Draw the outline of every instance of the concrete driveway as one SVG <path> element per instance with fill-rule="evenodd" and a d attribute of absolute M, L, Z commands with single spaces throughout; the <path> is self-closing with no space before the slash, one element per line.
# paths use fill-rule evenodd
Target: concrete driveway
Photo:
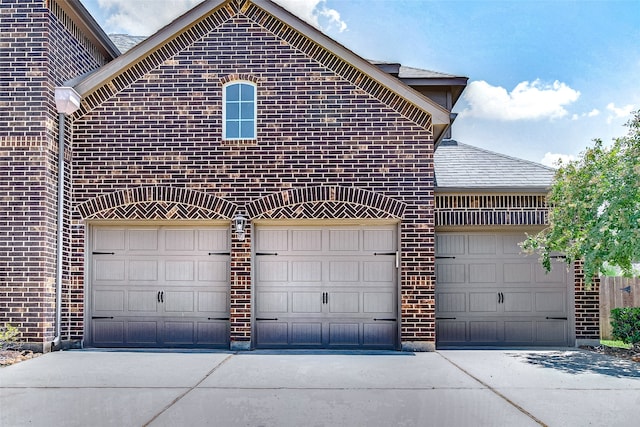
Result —
<path fill-rule="evenodd" d="M 577 350 L 451 350 L 432 353 L 302 352 L 140 352 L 83 350 L 51 353 L 38 358 L 0 369 L 0 426 L 305 426 L 587 426 L 637 426 L 640 403 L 640 370 L 637 364 Z"/>

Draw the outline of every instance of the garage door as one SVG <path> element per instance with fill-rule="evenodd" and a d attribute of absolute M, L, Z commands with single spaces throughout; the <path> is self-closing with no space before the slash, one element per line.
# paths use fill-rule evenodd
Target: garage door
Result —
<path fill-rule="evenodd" d="M 90 341 L 93 346 L 128 347 L 229 347 L 229 227 L 142 226 L 96 226 L 91 228 L 90 307 Z"/>
<path fill-rule="evenodd" d="M 263 348 L 396 348 L 398 324 L 397 293 L 397 241 L 395 225 L 379 226 L 258 226 L 256 230 L 256 319 L 255 326 L 256 346 Z"/>
<path fill-rule="evenodd" d="M 438 345 L 569 345 L 569 337 L 567 275 L 566 265 L 560 260 L 556 261 L 551 272 L 547 274 L 539 264 L 537 256 L 523 256 L 518 243 L 525 239 L 524 233 L 436 233 L 436 336 Z"/>

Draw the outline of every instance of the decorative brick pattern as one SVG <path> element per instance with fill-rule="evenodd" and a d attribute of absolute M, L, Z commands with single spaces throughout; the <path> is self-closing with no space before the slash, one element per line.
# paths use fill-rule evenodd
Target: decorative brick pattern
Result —
<path fill-rule="evenodd" d="M 436 226 L 465 226 L 488 225 L 547 225 L 548 209 L 545 194 L 530 195 L 510 194 L 480 194 L 476 195 L 460 194 L 437 194 L 436 199 Z"/>
<path fill-rule="evenodd" d="M 237 209 L 236 205 L 209 194 L 182 188 L 158 187 L 139 187 L 120 191 L 97 197 L 80 204 L 77 209 L 83 219 L 133 219 L 137 220 L 146 219 L 163 219 L 167 220 L 184 219 L 231 219 Z"/>
<path fill-rule="evenodd" d="M 280 219 L 284 218 L 307 219 L 315 219 L 370 218 L 402 218 L 406 204 L 380 194 L 354 187 L 323 186 L 325 187 L 309 187 L 294 189 L 264 197 L 248 204 L 247 211 L 251 219 Z"/>

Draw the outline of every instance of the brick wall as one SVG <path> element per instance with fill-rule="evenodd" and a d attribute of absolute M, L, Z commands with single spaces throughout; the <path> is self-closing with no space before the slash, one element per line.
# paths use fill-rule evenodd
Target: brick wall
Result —
<path fill-rule="evenodd" d="M 581 261 L 574 264 L 575 278 L 575 324 L 576 340 L 580 340 L 587 341 L 600 339 L 600 317 L 599 313 L 600 293 L 600 280 L 596 277 L 590 285 L 586 286 L 584 279 L 584 274 Z"/>
<path fill-rule="evenodd" d="M 247 205 L 262 197 L 302 188 L 357 188 L 406 204 L 401 233 L 403 260 L 402 271 L 403 341 L 435 342 L 433 312 L 434 285 L 433 274 L 434 231 L 433 200 L 433 145 L 430 129 L 416 123 L 372 96 L 366 91 L 245 17 L 239 16 L 229 20 L 74 121 L 73 167 L 74 207 L 102 195 L 139 187 L 185 188 L 233 202 L 245 213 Z M 258 137 L 256 141 L 222 141 L 222 83 L 238 77 L 255 81 L 258 89 Z M 246 240 L 233 246 L 231 283 L 232 341 L 250 340 L 250 249 L 251 235 Z M 78 294 L 83 288 L 84 266 L 79 256 L 73 267 Z M 78 232 L 74 237 L 74 250 L 81 251 L 83 239 L 81 229 L 84 218 L 76 211 L 75 222 Z M 82 337 L 82 315 L 72 318 L 74 336 Z M 332 211 L 337 219 L 340 207 L 306 212 Z M 341 207 L 357 205 L 350 200 Z"/>
<path fill-rule="evenodd" d="M 0 0 L 0 43 L 3 47 L 0 66 L 3 83 L 0 87 L 0 101 L 3 113 L 0 118 L 0 210 L 2 217 L 0 228 L 0 323 L 10 323 L 20 327 L 22 339 L 37 346 L 51 339 L 54 333 L 56 240 L 57 154 L 57 117 L 52 88 L 69 79 L 96 67 L 98 63 L 94 55 L 89 55 L 69 31 L 70 21 L 63 16 L 55 1 L 33 0 Z M 56 16 L 48 7 L 56 10 Z"/>

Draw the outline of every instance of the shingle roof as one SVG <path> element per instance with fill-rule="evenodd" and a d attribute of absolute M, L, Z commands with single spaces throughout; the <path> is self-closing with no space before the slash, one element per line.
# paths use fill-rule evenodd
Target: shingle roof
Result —
<path fill-rule="evenodd" d="M 479 190 L 502 191 L 523 191 L 527 192 L 546 191 L 550 186 L 555 173 L 554 169 L 537 163 L 516 158 L 460 143 L 454 140 L 445 140 L 440 143 L 435 152 L 435 166 L 436 190 Z"/>

